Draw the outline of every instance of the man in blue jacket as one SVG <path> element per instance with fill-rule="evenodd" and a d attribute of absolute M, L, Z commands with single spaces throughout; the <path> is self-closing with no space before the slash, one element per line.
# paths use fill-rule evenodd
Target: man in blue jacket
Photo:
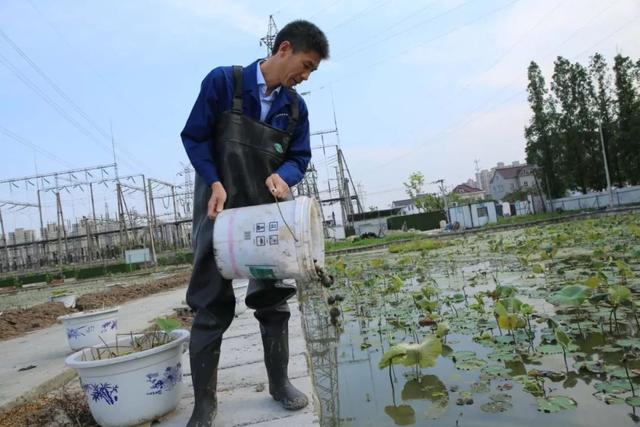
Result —
<path fill-rule="evenodd" d="M 289 187 L 297 184 L 303 177 L 311 156 L 308 114 L 305 103 L 292 87 L 308 79 L 310 75 L 329 54 L 328 42 L 323 32 L 311 22 L 301 20 L 289 23 L 277 34 L 271 56 L 264 60 L 259 60 L 246 67 L 219 67 L 210 72 L 202 83 L 201 90 L 181 135 L 185 149 L 196 172 L 193 215 L 194 266 L 187 294 L 187 303 L 195 312 L 190 341 L 190 360 L 195 400 L 194 408 L 188 426 L 212 426 L 217 406 L 216 396 L 217 372 L 222 336 L 233 319 L 235 302 L 231 281 L 222 278 L 215 264 L 212 241 L 213 222 L 217 214 L 226 209 L 274 202 L 274 197 L 285 200 L 289 195 Z M 255 316 L 260 323 L 270 394 L 287 409 L 298 410 L 308 405 L 308 398 L 293 386 L 288 379 L 288 322 L 290 314 L 286 300 L 296 291 L 273 280 L 252 280 L 247 291 L 247 305 L 255 309 Z"/>

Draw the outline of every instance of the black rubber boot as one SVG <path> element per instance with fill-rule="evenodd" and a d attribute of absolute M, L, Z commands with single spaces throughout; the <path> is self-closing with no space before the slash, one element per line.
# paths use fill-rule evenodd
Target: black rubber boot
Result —
<path fill-rule="evenodd" d="M 217 378 L 217 371 L 220 355 L 220 351 L 221 339 L 215 341 L 211 348 L 194 354 L 190 354 L 191 375 L 193 384 L 195 403 L 191 417 L 188 422 L 187 427 L 212 427 L 217 411 L 217 400 L 216 396 Z"/>
<path fill-rule="evenodd" d="M 269 392 L 275 400 L 280 402 L 283 407 L 288 410 L 300 410 L 308 405 L 308 399 L 305 394 L 300 391 L 291 384 L 288 378 L 288 365 L 289 359 L 288 336 L 288 329 L 286 323 L 280 334 L 273 335 L 262 333 L 265 363 L 269 380 Z"/>

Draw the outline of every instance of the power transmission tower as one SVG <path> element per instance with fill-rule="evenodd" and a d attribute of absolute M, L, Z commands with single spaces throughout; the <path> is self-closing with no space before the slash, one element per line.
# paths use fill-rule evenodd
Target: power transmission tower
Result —
<path fill-rule="evenodd" d="M 269 22 L 267 35 L 266 35 L 260 39 L 260 46 L 266 46 L 267 52 L 267 56 L 271 55 L 275 40 L 278 30 L 276 24 L 274 20 L 273 15 L 269 15 Z"/>

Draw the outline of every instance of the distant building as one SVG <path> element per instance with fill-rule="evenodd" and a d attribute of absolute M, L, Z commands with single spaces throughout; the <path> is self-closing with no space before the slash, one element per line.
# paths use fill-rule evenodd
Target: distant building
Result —
<path fill-rule="evenodd" d="M 30 229 L 17 228 L 12 232 L 8 232 L 8 244 L 14 244 L 12 245 L 34 242 L 35 240 L 35 231 Z"/>
<path fill-rule="evenodd" d="M 400 209 L 399 213 L 404 215 L 420 213 L 415 204 L 413 199 L 403 199 L 401 200 L 393 201 L 391 205 L 391 209 L 395 209 L 399 208 Z M 416 200 L 426 196 L 427 194 L 420 194 L 416 196 Z"/>
<path fill-rule="evenodd" d="M 488 170 L 484 169 L 476 173 L 476 177 L 477 187 L 481 189 L 485 192 L 485 195 L 489 195 L 491 190 L 490 185 L 491 178 L 494 172 L 495 168 L 490 169 L 492 170 Z"/>
<path fill-rule="evenodd" d="M 535 187 L 535 179 L 533 175 L 533 168 L 526 164 L 521 164 L 516 161 L 510 166 L 504 166 L 504 163 L 498 163 L 490 182 L 491 191 L 490 192 L 492 197 L 497 200 L 502 200 L 507 194 L 519 191 L 525 191 Z"/>
<path fill-rule="evenodd" d="M 365 233 L 373 233 L 378 236 L 383 236 L 388 231 L 387 218 L 400 214 L 401 208 L 395 208 L 371 211 L 350 215 L 349 220 L 353 223 L 356 235 L 361 235 Z"/>
<path fill-rule="evenodd" d="M 459 197 L 466 200 L 481 199 L 485 198 L 485 192 L 481 189 L 468 184 L 469 183 L 465 183 L 457 186 L 451 191 L 459 196 Z"/>

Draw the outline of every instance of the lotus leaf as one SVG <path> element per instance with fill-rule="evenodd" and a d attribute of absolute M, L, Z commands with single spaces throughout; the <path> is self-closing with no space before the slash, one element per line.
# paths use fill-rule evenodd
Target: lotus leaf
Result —
<path fill-rule="evenodd" d="M 627 392 L 631 390 L 631 386 L 627 380 L 613 380 L 615 381 L 602 382 L 596 383 L 594 386 L 597 391 L 602 393 L 611 394 L 619 394 Z"/>
<path fill-rule="evenodd" d="M 379 364 L 379 368 L 384 368 L 394 364 L 402 364 L 406 366 L 418 365 L 423 368 L 434 366 L 437 359 L 442 353 L 442 343 L 436 336 L 430 335 L 420 344 L 413 344 L 403 343 L 392 346 L 383 356 Z"/>
<path fill-rule="evenodd" d="M 553 413 L 558 412 L 564 410 L 575 408 L 577 406 L 577 402 L 573 399 L 569 397 L 565 396 L 557 395 L 559 396 L 537 397 L 538 410 L 544 412 L 549 413 Z"/>
<path fill-rule="evenodd" d="M 385 406 L 385 413 L 394 420 L 396 425 L 410 425 L 415 424 L 416 420 L 415 414 L 415 410 L 409 405 L 402 405 L 398 406 Z"/>
<path fill-rule="evenodd" d="M 457 369 L 464 370 L 471 370 L 480 368 L 485 367 L 487 363 L 483 360 L 478 358 L 470 358 L 464 360 L 458 361 L 455 365 Z"/>
<path fill-rule="evenodd" d="M 626 403 L 631 406 L 636 407 L 640 407 L 640 396 L 630 396 L 625 399 L 625 403 Z"/>
<path fill-rule="evenodd" d="M 609 288 L 608 293 L 608 298 L 610 303 L 615 307 L 616 307 L 623 303 L 623 302 L 631 300 L 632 296 L 631 291 L 627 287 L 620 285 L 616 285 L 618 286 L 613 286 Z"/>
<path fill-rule="evenodd" d="M 589 295 L 590 290 L 587 286 L 581 285 L 571 285 L 563 287 L 560 291 L 555 293 L 549 298 L 549 302 L 555 305 L 559 305 L 578 306 L 582 304 L 586 299 Z"/>

